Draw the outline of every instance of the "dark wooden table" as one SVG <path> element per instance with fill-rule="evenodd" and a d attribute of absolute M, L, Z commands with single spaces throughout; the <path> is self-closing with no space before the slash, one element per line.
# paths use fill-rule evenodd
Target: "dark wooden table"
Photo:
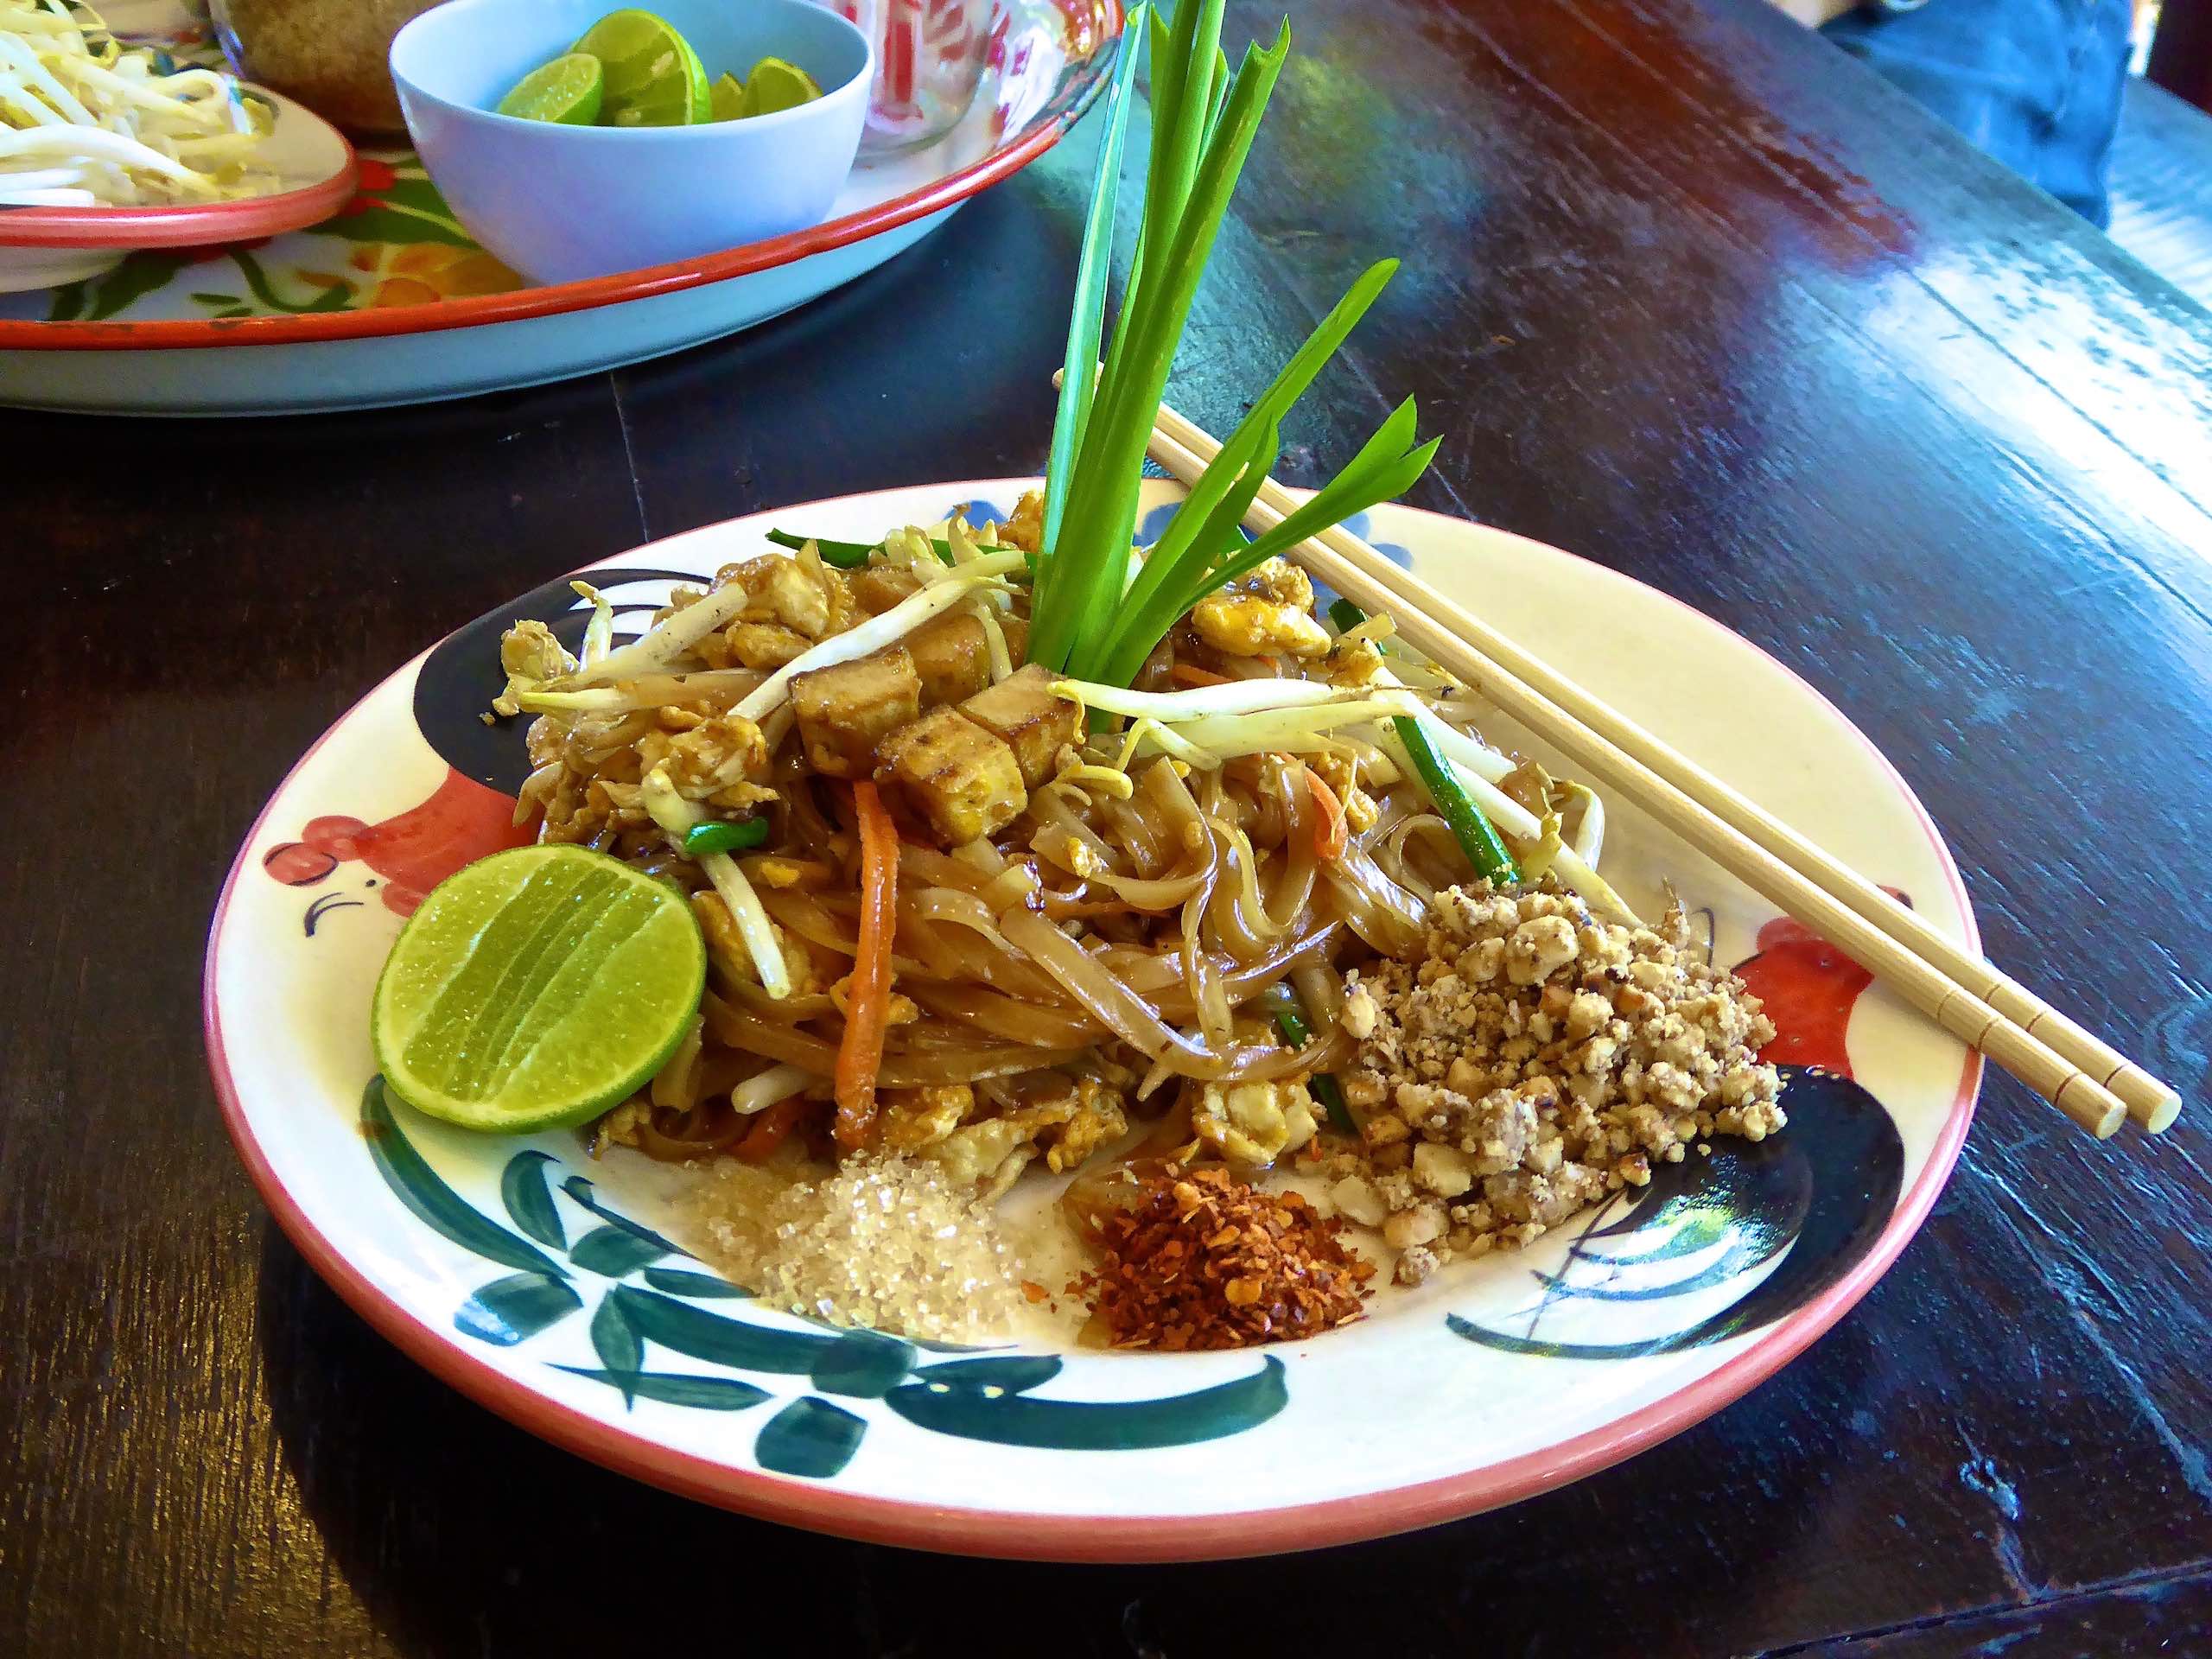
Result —
<path fill-rule="evenodd" d="M 0 1652 L 86 1656 L 670 1653 L 1208 1655 L 2196 1654 L 2212 1652 L 2212 1105 L 2153 1146 L 2092 1147 L 2007 1080 L 1994 1081 L 1949 1192 L 1892 1274 L 1828 1338 L 1756 1394 L 1637 1461 L 1500 1515 L 1308 1559 L 1144 1570 L 1001 1566 L 829 1541 L 686 1504 L 552 1451 L 431 1382 L 339 1304 L 267 1219 L 228 1147 L 200 1059 L 200 951 L 218 882 L 260 802 L 314 736 L 396 661 L 516 591 L 652 535 L 821 494 L 1039 467 L 1090 143 L 1082 142 L 976 203 L 930 242 L 842 293 L 740 339 L 607 378 L 442 408 L 242 425 L 0 417 L 11 624 L 0 675 L 10 806 L 0 823 Z M 1993 953 L 2200 1095 L 2211 1046 L 2212 318 L 1825 47 L 1748 0 L 1315 1 L 1191 334 L 1179 400 L 1216 429 L 1360 264 L 1394 251 L 1408 266 L 1299 433 L 1290 472 L 1306 475 L 1410 390 L 1446 447 L 1414 499 L 1572 547 L 1682 596 L 1781 656 L 1851 713 L 1921 791 L 1959 853 Z M 1273 2 L 1235 8 L 1236 33 L 1264 26 Z"/>

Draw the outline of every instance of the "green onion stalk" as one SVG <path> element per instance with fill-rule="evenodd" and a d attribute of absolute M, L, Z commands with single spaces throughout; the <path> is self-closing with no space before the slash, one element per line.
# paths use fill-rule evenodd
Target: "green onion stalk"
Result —
<path fill-rule="evenodd" d="M 1095 186 L 1086 219 L 1051 450 L 1028 651 L 1033 660 L 1087 680 L 1126 686 L 1174 621 L 1209 593 L 1340 520 L 1404 492 L 1429 464 L 1436 442 L 1414 447 L 1416 410 L 1411 399 L 1396 408 L 1347 467 L 1276 527 L 1248 542 L 1241 524 L 1280 455 L 1281 423 L 1391 278 L 1396 262 L 1385 259 L 1363 274 L 1250 407 L 1133 576 L 1129 557 L 1141 486 L 1141 463 L 1191 307 L 1231 195 L 1290 47 L 1287 22 L 1270 47 L 1249 47 L 1233 73 L 1219 43 L 1224 0 L 1179 0 L 1171 21 L 1146 5 L 1131 12 L 1107 106 Z M 1103 320 L 1116 213 L 1136 60 L 1149 42 L 1153 121 L 1137 239 L 1122 305 L 1109 338 Z"/>

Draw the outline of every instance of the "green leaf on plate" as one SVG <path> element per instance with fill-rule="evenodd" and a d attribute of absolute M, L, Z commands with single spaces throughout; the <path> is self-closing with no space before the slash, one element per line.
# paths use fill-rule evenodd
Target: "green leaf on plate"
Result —
<path fill-rule="evenodd" d="M 1055 1356 L 1007 1356 L 942 1363 L 923 1368 L 914 1374 L 920 1382 L 949 1384 L 955 1388 L 1020 1393 L 1053 1379 L 1063 1368 L 1063 1362 Z"/>
<path fill-rule="evenodd" d="M 565 1249 L 567 1243 L 565 1231 L 545 1179 L 544 1167 L 553 1161 L 551 1155 L 536 1148 L 518 1152 L 508 1162 L 502 1175 L 501 1195 L 510 1217 L 522 1232 L 550 1249 Z"/>
<path fill-rule="evenodd" d="M 997 1395 L 939 1380 L 908 1383 L 892 1389 L 884 1398 L 891 1409 L 917 1426 L 949 1434 L 999 1444 L 1066 1450 L 1132 1450 L 1192 1444 L 1236 1434 L 1268 1421 L 1281 1410 L 1288 1400 L 1282 1361 L 1271 1356 L 1250 1376 L 1191 1394 L 1141 1402 L 1092 1402 L 1038 1400 L 1011 1393 Z"/>
<path fill-rule="evenodd" d="M 433 1171 L 402 1131 L 390 1109 L 380 1076 L 372 1077 L 364 1091 L 359 1127 L 379 1173 L 400 1201 L 425 1224 L 451 1241 L 486 1259 L 521 1271 L 567 1278 L 567 1268 L 468 1205 Z"/>
<path fill-rule="evenodd" d="M 571 1262 L 588 1271 L 611 1278 L 622 1278 L 667 1252 L 660 1243 L 639 1237 L 617 1226 L 605 1225 L 594 1229 L 580 1240 L 569 1253 Z"/>
<path fill-rule="evenodd" d="M 591 1322 L 589 1332 L 595 1352 L 609 1373 L 620 1376 L 634 1376 L 643 1366 L 643 1345 L 619 1304 L 611 1297 L 603 1299 Z M 626 1404 L 633 1391 L 626 1386 L 624 1389 Z"/>
<path fill-rule="evenodd" d="M 863 1419 L 825 1401 L 808 1395 L 788 1405 L 764 1427 L 756 1440 L 755 1455 L 762 1467 L 780 1473 L 811 1478 L 828 1478 L 842 1471 L 857 1450 L 867 1427 Z"/>
<path fill-rule="evenodd" d="M 654 1289 L 675 1296 L 699 1299 L 742 1299 L 753 1297 L 753 1292 L 716 1275 L 677 1268 L 653 1267 L 646 1268 L 643 1275 L 645 1283 Z"/>
<path fill-rule="evenodd" d="M 635 1287 L 620 1286 L 610 1293 L 610 1299 L 620 1302 L 635 1331 L 645 1339 L 695 1357 L 742 1370 L 806 1375 L 842 1338 L 772 1329 L 733 1319 Z"/>
<path fill-rule="evenodd" d="M 68 319 L 55 316 L 50 320 L 104 321 L 115 316 L 137 300 L 162 288 L 191 258 L 183 251 L 156 249 L 133 251 L 109 272 L 86 282 L 84 305 Z"/>
<path fill-rule="evenodd" d="M 572 1174 L 563 1182 L 563 1190 L 573 1201 L 598 1216 L 604 1221 L 658 1247 L 660 1254 L 683 1255 L 689 1254 L 661 1235 L 625 1217 L 607 1206 L 596 1198 L 594 1184 L 583 1176 Z"/>
<path fill-rule="evenodd" d="M 238 296 L 204 292 L 192 292 L 189 296 L 194 302 L 207 306 L 216 308 L 228 308 L 238 306 L 243 302 Z"/>
<path fill-rule="evenodd" d="M 581 1308 L 582 1300 L 570 1284 L 539 1273 L 523 1273 L 496 1281 L 480 1287 L 454 1315 L 454 1326 L 468 1335 L 503 1346 L 513 1346 Z"/>
<path fill-rule="evenodd" d="M 478 247 L 429 179 L 400 177 L 391 185 L 364 194 L 368 204 L 359 212 L 342 214 L 315 227 L 316 232 L 358 242 L 378 242 L 404 245 L 437 243 L 472 250 Z"/>
<path fill-rule="evenodd" d="M 644 1372 L 616 1372 L 566 1365 L 554 1369 L 621 1389 L 627 1395 L 683 1407 L 725 1411 L 744 1409 L 771 1397 L 767 1391 L 735 1379 L 685 1374 Z"/>
<path fill-rule="evenodd" d="M 917 1351 L 911 1343 L 874 1332 L 855 1330 L 837 1338 L 830 1351 L 820 1357 L 810 1370 L 810 1381 L 824 1392 L 864 1398 L 880 1397 L 909 1374 Z"/>

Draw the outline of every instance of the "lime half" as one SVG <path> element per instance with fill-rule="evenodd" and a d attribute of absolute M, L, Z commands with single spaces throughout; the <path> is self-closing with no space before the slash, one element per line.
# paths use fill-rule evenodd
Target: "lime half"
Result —
<path fill-rule="evenodd" d="M 710 118 L 716 123 L 742 118 L 747 113 L 746 87 L 734 75 L 725 73 L 714 82 L 710 89 Z"/>
<path fill-rule="evenodd" d="M 620 127 L 686 125 L 709 121 L 712 101 L 705 69 L 691 46 L 672 25 L 647 11 L 632 9 L 613 11 L 595 23 L 570 49 L 598 58 L 605 67 L 605 93 L 600 124 Z"/>
<path fill-rule="evenodd" d="M 804 70 L 784 60 L 772 56 L 761 59 L 747 82 L 747 115 L 756 116 L 775 113 L 813 101 L 823 96 L 822 88 Z"/>
<path fill-rule="evenodd" d="M 610 857 L 572 845 L 539 845 L 496 854 L 467 866 L 431 891 L 400 935 L 381 974 L 372 1007 L 372 1038 L 376 1058 L 391 1090 L 420 1111 L 474 1129 L 506 1134 L 582 1122 L 625 1098 L 651 1078 L 688 1033 L 704 988 L 704 943 L 689 906 L 673 888 Z"/>
<path fill-rule="evenodd" d="M 589 54 L 573 52 L 556 58 L 524 76 L 500 102 L 496 112 L 515 118 L 583 126 L 594 124 L 599 119 L 604 99 L 605 76 L 601 60 Z"/>

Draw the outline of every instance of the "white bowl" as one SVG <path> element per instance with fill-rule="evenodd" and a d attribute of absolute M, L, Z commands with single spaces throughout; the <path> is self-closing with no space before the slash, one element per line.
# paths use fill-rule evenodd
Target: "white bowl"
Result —
<path fill-rule="evenodd" d="M 686 35 L 713 78 L 727 71 L 744 79 L 762 56 L 779 56 L 805 70 L 823 89 L 823 97 L 792 110 L 735 121 L 667 128 L 576 127 L 502 116 L 493 107 L 524 74 L 560 54 L 613 7 L 605 0 L 451 0 L 408 23 L 392 41 L 390 67 L 416 150 L 454 213 L 480 243 L 515 270 L 543 284 L 582 280 L 709 254 L 810 226 L 825 217 L 858 152 L 874 60 L 868 40 L 846 19 L 803 0 L 653 0 L 652 9 Z"/>

